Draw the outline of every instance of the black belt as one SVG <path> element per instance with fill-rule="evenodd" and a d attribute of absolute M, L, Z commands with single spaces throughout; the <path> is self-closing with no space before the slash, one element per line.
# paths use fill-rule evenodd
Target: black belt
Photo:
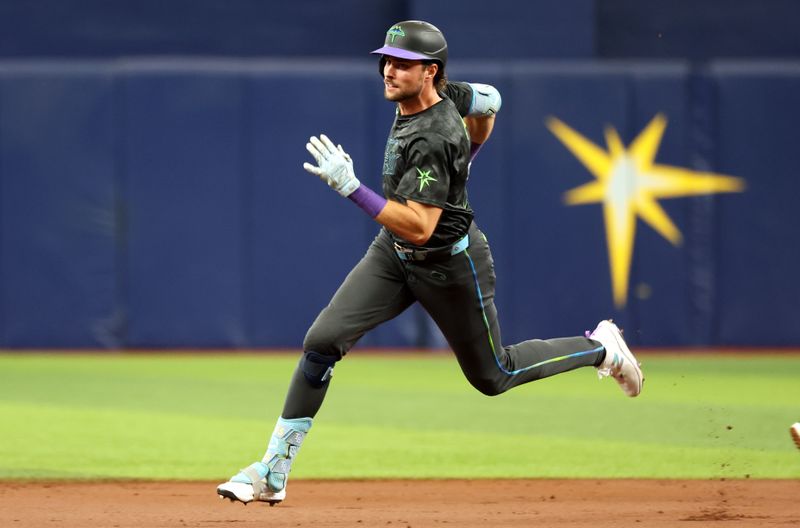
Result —
<path fill-rule="evenodd" d="M 434 261 L 443 259 L 460 253 L 467 249 L 469 245 L 469 235 L 467 234 L 455 243 L 451 245 L 438 248 L 407 248 L 395 242 L 394 247 L 396 253 L 401 260 L 408 261 Z"/>

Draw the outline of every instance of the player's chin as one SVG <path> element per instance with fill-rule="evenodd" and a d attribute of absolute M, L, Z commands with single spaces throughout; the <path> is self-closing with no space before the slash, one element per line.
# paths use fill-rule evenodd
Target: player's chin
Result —
<path fill-rule="evenodd" d="M 410 98 L 410 94 L 403 90 L 397 87 L 386 85 L 384 91 L 384 95 L 387 100 L 397 102 L 401 102 L 405 100 Z"/>
<path fill-rule="evenodd" d="M 403 94 L 396 88 L 391 87 L 387 86 L 384 91 L 384 95 L 386 100 L 393 101 L 399 101 L 403 99 Z"/>

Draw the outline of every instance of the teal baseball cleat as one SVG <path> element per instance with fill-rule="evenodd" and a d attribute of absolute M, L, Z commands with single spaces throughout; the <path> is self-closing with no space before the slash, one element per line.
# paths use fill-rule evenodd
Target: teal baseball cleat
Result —
<path fill-rule="evenodd" d="M 237 501 L 247 504 L 254 501 L 267 502 L 272 506 L 285 500 L 287 482 L 292 463 L 296 456 L 302 443 L 312 424 L 312 418 L 285 419 L 280 418 L 274 430 L 266 453 L 261 462 L 255 462 L 232 477 L 229 481 L 219 485 L 216 490 L 221 499 L 228 498 L 233 502 Z"/>

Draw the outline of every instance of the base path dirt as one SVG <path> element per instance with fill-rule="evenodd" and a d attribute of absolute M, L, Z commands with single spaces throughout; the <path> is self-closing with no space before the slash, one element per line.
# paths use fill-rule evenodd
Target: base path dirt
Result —
<path fill-rule="evenodd" d="M 451 527 L 456 528 L 535 527 L 698 527 L 711 526 L 740 527 L 800 526 L 800 480 L 440 480 L 326 481 L 296 480 L 290 483 L 287 500 L 273 508 L 264 503 L 242 504 L 218 499 L 213 482 L 0 482 L 0 526 L 5 528 L 26 527 L 94 528 L 189 527 L 383 527 L 394 528 Z"/>

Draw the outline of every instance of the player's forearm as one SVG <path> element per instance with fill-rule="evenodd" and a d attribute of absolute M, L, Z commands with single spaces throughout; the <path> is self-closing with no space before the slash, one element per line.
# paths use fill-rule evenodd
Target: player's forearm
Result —
<path fill-rule="evenodd" d="M 472 143 L 483 144 L 488 140 L 493 130 L 495 119 L 495 115 L 488 116 L 465 116 L 464 121 L 466 126 Z"/>
<path fill-rule="evenodd" d="M 412 202 L 405 205 L 389 199 L 385 206 L 374 219 L 398 236 L 414 245 L 422 246 L 430 239 L 437 224 L 442 211 L 441 209 Z"/>
<path fill-rule="evenodd" d="M 495 119 L 495 115 L 489 116 L 468 116 L 463 118 L 470 138 L 470 163 L 475 159 L 482 146 L 488 139 L 492 132 Z"/>
<path fill-rule="evenodd" d="M 404 204 L 388 200 L 360 182 L 356 176 L 351 158 L 339 144 L 338 148 L 326 135 L 322 134 L 318 137 L 312 136 L 305 147 L 316 161 L 316 166 L 309 163 L 302 164 L 305 170 L 319 177 L 342 196 L 348 198 L 366 213 L 398 236 L 415 245 L 424 245 L 430 238 L 438 222 L 442 212 L 441 208 L 409 200 Z"/>

